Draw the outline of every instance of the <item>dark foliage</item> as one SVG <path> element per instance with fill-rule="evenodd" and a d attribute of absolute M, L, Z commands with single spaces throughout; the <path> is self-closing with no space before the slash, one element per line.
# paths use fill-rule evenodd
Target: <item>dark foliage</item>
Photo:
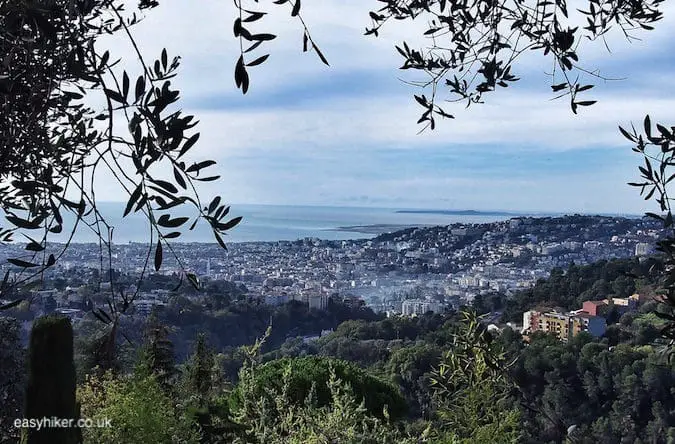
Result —
<path fill-rule="evenodd" d="M 78 419 L 79 415 L 76 399 L 76 378 L 73 351 L 73 332 L 71 324 L 67 318 L 55 316 L 46 316 L 36 320 L 32 329 L 28 354 L 28 374 L 25 398 L 25 418 L 41 420 L 45 418 Z M 28 444 L 43 444 L 61 443 L 66 444 L 79 442 L 80 431 L 75 427 L 44 427 L 40 429 L 31 427 L 26 430 Z"/>
<path fill-rule="evenodd" d="M 218 195 L 209 202 L 201 202 L 196 187 L 197 182 L 217 180 L 217 176 L 203 174 L 215 161 L 190 159 L 189 152 L 200 136 L 192 131 L 196 123 L 193 118 L 175 109 L 180 92 L 171 87 L 171 79 L 177 75 L 179 57 L 169 58 L 166 48 L 152 64 L 144 59 L 129 31 L 140 19 L 136 12 L 126 13 L 125 2 L 96 0 L 78 1 L 62 0 L 30 2 L 12 0 L 0 4 L 0 48 L 3 58 L 0 68 L 0 152 L 0 207 L 9 224 L 0 229 L 0 242 L 10 242 L 17 231 L 28 238 L 25 256 L 8 259 L 20 274 L 12 280 L 7 273 L 0 291 L 4 297 L 13 296 L 13 288 L 28 281 L 56 263 L 68 246 L 79 226 L 92 230 L 100 240 L 103 269 L 103 248 L 109 249 L 113 241 L 113 230 L 97 206 L 94 179 L 100 169 L 107 169 L 128 198 L 124 216 L 137 212 L 143 213 L 150 226 L 149 247 L 141 280 L 150 264 L 157 270 L 161 267 L 165 251 L 173 253 L 169 241 L 180 236 L 182 227 L 193 228 L 200 219 L 209 224 L 218 243 L 224 248 L 223 235 L 239 223 L 241 217 L 227 219 L 229 208 Z M 98 38 L 104 35 L 122 33 L 129 38 L 140 63 L 139 74 L 118 70 L 114 54 L 97 49 Z M 111 278 L 111 299 L 105 307 L 95 310 L 104 322 L 116 324 L 119 314 L 126 311 L 138 293 L 129 295 L 119 292 Z M 49 237 L 62 232 L 70 234 L 65 245 L 48 248 Z M 168 210 L 192 205 L 195 218 L 171 215 Z M 84 105 L 98 99 L 105 103 L 102 110 Z M 186 281 L 198 285 L 195 275 L 187 274 Z M 157 5 L 152 2 L 144 5 L 144 9 Z"/>
<path fill-rule="evenodd" d="M 249 88 L 250 81 L 248 68 L 254 67 L 262 64 L 269 58 L 269 54 L 254 56 L 250 54 L 266 42 L 276 39 L 277 35 L 269 33 L 255 33 L 250 30 L 255 23 L 260 21 L 269 13 L 261 10 L 261 6 L 258 1 L 254 0 L 256 11 L 244 7 L 245 0 L 233 0 L 238 12 L 233 25 L 234 36 L 239 40 L 240 54 L 235 66 L 234 77 L 237 88 L 241 89 L 242 93 L 246 94 Z M 303 35 L 302 48 L 303 52 L 314 51 L 323 64 L 329 66 L 329 62 L 315 42 L 301 14 L 301 0 L 275 0 L 273 4 L 279 7 L 290 6 L 290 16 L 296 18 L 300 23 L 303 29 Z"/>
<path fill-rule="evenodd" d="M 23 414 L 25 374 L 25 351 L 22 346 L 20 338 L 20 323 L 14 319 L 0 317 L 0 442 L 9 442 L 18 441 L 18 430 L 13 427 L 14 419 L 21 418 Z"/>
<path fill-rule="evenodd" d="M 147 322 L 144 335 L 145 341 L 141 351 L 140 361 L 138 365 L 137 370 L 143 375 L 154 375 L 162 387 L 167 391 L 171 389 L 177 372 L 175 365 L 174 349 L 173 344 L 169 338 L 169 328 L 158 320 L 156 316 L 151 315 Z"/>
<path fill-rule="evenodd" d="M 549 278 L 540 280 L 533 288 L 520 291 L 510 298 L 494 295 L 481 298 L 474 302 L 474 307 L 481 313 L 504 309 L 503 320 L 521 322 L 523 312 L 533 309 L 546 307 L 551 308 L 559 307 L 568 310 L 579 309 L 585 300 L 599 300 L 611 297 L 623 298 L 641 290 L 652 292 L 659 280 L 659 272 L 664 266 L 658 258 L 643 260 L 635 259 L 602 261 L 582 266 L 570 265 L 566 271 L 558 268 L 552 270 Z"/>
<path fill-rule="evenodd" d="M 658 206 L 658 213 L 648 212 L 647 216 L 662 222 L 669 235 L 657 243 L 657 250 L 663 253 L 665 270 L 660 283 L 664 310 L 658 314 L 668 322 L 660 332 L 671 341 L 672 346 L 675 342 L 675 227 L 673 223 L 673 215 L 671 203 L 674 199 L 669 192 L 669 187 L 675 176 L 671 170 L 675 162 L 675 126 L 669 128 L 662 124 L 653 124 L 648 114 L 644 120 L 644 134 L 638 131 L 633 127 L 630 132 L 623 128 L 619 128 L 624 137 L 635 144 L 634 151 L 643 157 L 644 166 L 638 166 L 641 182 L 633 182 L 628 185 L 640 188 L 640 194 L 646 200 L 654 199 Z"/>
<path fill-rule="evenodd" d="M 163 310 L 157 313 L 161 320 L 174 329 L 171 338 L 176 346 L 176 353 L 180 360 L 187 356 L 189 346 L 188 342 L 199 332 L 207 333 L 215 350 L 225 352 L 228 348 L 251 344 L 264 333 L 271 324 L 272 330 L 264 345 L 263 351 L 269 351 L 280 347 L 287 339 L 305 336 L 318 336 L 324 330 L 334 329 L 344 321 L 352 319 L 374 320 L 381 319 L 381 315 L 375 314 L 372 310 L 360 307 L 352 308 L 330 300 L 326 310 L 318 310 L 310 309 L 307 304 L 297 301 L 292 301 L 277 307 L 262 304 L 257 301 L 243 301 L 220 302 L 221 296 L 214 294 L 206 298 L 205 305 L 217 304 L 217 309 L 207 309 L 184 298 L 179 298 Z"/>
<path fill-rule="evenodd" d="M 569 96 L 571 109 L 576 114 L 579 107 L 592 105 L 596 101 L 578 99 L 578 93 L 591 89 L 593 84 L 580 84 L 578 73 L 602 78 L 599 74 L 584 68 L 580 61 L 580 47 L 583 39 L 600 40 L 616 26 L 631 40 L 636 29 L 653 29 L 651 25 L 662 18 L 660 7 L 663 1 L 657 0 L 627 2 L 619 0 L 602 1 L 592 0 L 586 2 L 583 8 L 568 9 L 567 0 L 510 1 L 470 0 L 449 1 L 445 0 L 383 0 L 384 5 L 375 12 L 371 12 L 372 26 L 366 30 L 366 35 L 377 35 L 386 23 L 395 20 L 426 19 L 429 25 L 423 36 L 430 42 L 421 50 L 410 47 L 406 41 L 396 48 L 404 60 L 401 70 L 411 69 L 424 73 L 428 78 L 412 84 L 432 90 L 430 96 L 416 94 L 415 99 L 425 110 L 418 122 L 434 129 L 436 116 L 453 118 L 437 105 L 440 86 L 446 87 L 453 100 L 464 101 L 468 105 L 481 102 L 484 94 L 508 86 L 519 79 L 515 73 L 518 59 L 527 51 L 537 51 L 552 59 L 551 86 L 554 93 L 561 93 L 558 97 Z M 580 19 L 588 25 L 583 27 L 573 26 L 572 22 Z"/>
<path fill-rule="evenodd" d="M 578 426 L 574 436 L 579 438 L 574 442 L 595 443 L 637 442 L 638 438 L 643 442 L 666 443 L 674 431 L 675 421 L 675 399 L 670 388 L 675 382 L 675 368 L 664 364 L 657 353 L 653 352 L 650 347 L 637 348 L 626 345 L 611 347 L 593 341 L 583 334 L 566 345 L 546 335 L 535 334 L 530 345 L 521 350 L 513 372 L 514 378 L 520 388 L 520 397 L 525 407 L 523 411 L 528 443 L 561 442 L 565 437 L 570 426 Z"/>

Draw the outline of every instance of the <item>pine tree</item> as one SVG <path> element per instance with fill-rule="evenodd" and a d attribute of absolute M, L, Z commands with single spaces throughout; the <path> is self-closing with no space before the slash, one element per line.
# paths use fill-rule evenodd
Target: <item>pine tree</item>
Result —
<path fill-rule="evenodd" d="M 142 348 L 140 361 L 136 371 L 142 376 L 154 375 L 165 390 L 170 390 L 173 379 L 176 373 L 174 350 L 173 344 L 169 337 L 169 331 L 168 327 L 160 322 L 154 312 L 148 319 L 145 335 L 146 337 L 146 342 Z"/>
<path fill-rule="evenodd" d="M 218 372 L 215 355 L 208 345 L 205 334 L 200 333 L 197 337 L 192 354 L 184 366 L 180 387 L 180 402 L 184 405 L 188 416 L 198 425 L 202 435 L 201 443 L 220 443 L 224 434 L 233 427 L 229 417 L 229 410 L 227 404 L 227 399 L 222 393 L 223 384 Z"/>
<path fill-rule="evenodd" d="M 212 388 L 212 375 L 214 363 L 214 355 L 208 346 L 205 334 L 200 333 L 195 344 L 194 354 L 190 358 L 186 366 L 186 374 L 187 384 L 191 392 L 197 395 L 199 400 L 199 404 L 202 405 L 208 400 L 209 394 Z"/>

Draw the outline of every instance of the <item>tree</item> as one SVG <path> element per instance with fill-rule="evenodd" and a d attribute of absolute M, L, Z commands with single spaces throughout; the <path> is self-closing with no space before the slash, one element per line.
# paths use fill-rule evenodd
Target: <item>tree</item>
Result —
<path fill-rule="evenodd" d="M 367 407 L 367 398 L 363 396 L 363 381 L 357 381 L 366 373 L 352 367 L 345 371 L 345 363 L 335 360 L 281 360 L 272 362 L 276 368 L 281 369 L 281 374 L 275 371 L 280 380 L 265 379 L 268 391 L 261 387 L 260 368 L 260 348 L 270 333 L 269 327 L 266 334 L 252 346 L 244 347 L 245 359 L 239 375 L 239 382 L 232 405 L 232 416 L 235 426 L 228 441 L 239 443 L 316 443 L 336 442 L 353 443 L 405 443 L 420 442 L 401 433 L 390 423 L 387 408 L 377 411 Z M 296 363 L 314 365 L 313 375 L 304 375 L 293 368 Z M 344 374 L 353 384 L 339 377 L 339 373 Z M 320 377 L 316 381 L 312 379 L 318 370 Z M 378 384 L 374 377 L 366 382 Z M 304 385 L 310 381 L 309 389 Z M 375 391 L 382 387 L 372 387 Z M 327 370 L 327 375 L 321 374 Z"/>
<path fill-rule="evenodd" d="M 465 101 L 468 105 L 481 102 L 484 94 L 519 80 L 511 70 L 523 53 L 529 50 L 538 51 L 553 59 L 552 88 L 554 93 L 565 91 L 557 97 L 569 96 L 571 109 L 575 114 L 579 106 L 590 106 L 596 101 L 577 100 L 578 93 L 591 89 L 594 85 L 583 85 L 572 78 L 575 71 L 601 77 L 580 65 L 577 49 L 583 37 L 593 40 L 602 39 L 615 25 L 630 39 L 635 28 L 652 29 L 651 24 L 661 19 L 660 0 L 628 2 L 619 1 L 599 2 L 592 0 L 588 1 L 586 10 L 579 9 L 571 12 L 588 25 L 582 28 L 570 24 L 576 17 L 571 17 L 565 0 L 531 2 L 509 1 L 494 3 L 483 0 L 465 0 L 449 2 L 442 0 L 404 1 L 386 0 L 381 10 L 370 14 L 374 25 L 365 33 L 377 35 L 380 28 L 393 19 L 412 19 L 425 15 L 429 17 L 430 26 L 423 34 L 431 39 L 431 45 L 425 50 L 419 51 L 411 48 L 405 43 L 397 49 L 404 59 L 403 69 L 422 71 L 428 76 L 428 80 L 419 82 L 419 86 L 432 88 L 431 97 L 415 96 L 416 100 L 425 110 L 420 121 L 434 129 L 434 114 L 444 117 L 452 117 L 436 105 L 438 88 L 443 82 L 456 101 Z"/>
<path fill-rule="evenodd" d="M 20 323 L 14 319 L 0 317 L 0 360 L 1 364 L 0 369 L 0 441 L 19 438 L 14 434 L 18 431 L 13 427 L 14 420 L 21 417 L 23 409 L 25 353 L 20 341 Z"/>
<path fill-rule="evenodd" d="M 287 382 L 289 399 L 300 406 L 313 391 L 318 407 L 326 406 L 333 402 L 329 385 L 330 373 L 334 372 L 337 378 L 350 386 L 359 401 L 363 400 L 365 407 L 370 415 L 383 418 L 385 408 L 390 417 L 396 419 L 402 417 L 406 411 L 405 401 L 395 387 L 369 374 L 365 371 L 346 361 L 316 356 L 309 356 L 297 358 L 286 358 L 269 362 L 260 366 L 253 376 L 251 387 L 245 386 L 240 382 L 232 397 L 234 405 L 242 405 L 246 396 L 265 397 L 271 402 L 273 394 L 281 393 L 284 388 L 283 380 Z M 253 389 L 253 393 L 245 392 Z"/>
<path fill-rule="evenodd" d="M 499 343 L 493 339 L 480 323 L 475 314 L 471 312 L 463 312 L 463 319 L 453 337 L 451 348 L 442 356 L 437 370 L 432 372 L 431 382 L 437 413 L 442 425 L 441 436 L 452 437 L 469 442 L 489 442 L 512 443 L 520 442 L 520 412 L 509 405 L 509 395 L 514 387 L 507 372 L 513 363 L 509 363 Z"/>
<path fill-rule="evenodd" d="M 539 0 L 528 2 L 509 0 L 495 3 L 488 0 L 383 0 L 384 5 L 369 14 L 372 22 L 364 34 L 377 37 L 381 29 L 390 22 L 425 19 L 429 25 L 422 35 L 429 43 L 422 49 L 414 49 L 406 41 L 395 48 L 404 60 L 401 69 L 422 72 L 426 78 L 408 83 L 430 90 L 430 96 L 415 95 L 415 100 L 424 110 L 418 122 L 434 130 L 436 117 L 455 118 L 438 105 L 441 85 L 447 88 L 452 101 L 462 101 L 469 105 L 482 102 L 484 94 L 509 86 L 520 79 L 514 73 L 519 59 L 528 51 L 537 51 L 553 60 L 552 91 L 560 97 L 569 96 L 572 112 L 577 113 L 579 107 L 590 106 L 595 100 L 578 100 L 579 93 L 589 90 L 593 85 L 580 83 L 578 74 L 604 79 L 598 74 L 582 65 L 578 49 L 583 38 L 593 41 L 602 40 L 616 26 L 629 41 L 635 38 L 634 30 L 652 30 L 653 24 L 662 18 L 661 6 L 664 0 L 609 1 L 587 0 L 585 9 L 577 8 L 570 11 L 566 0 Z M 261 19 L 265 13 L 243 9 L 243 1 L 234 1 L 240 13 L 234 24 L 235 37 L 255 43 L 251 47 L 256 48 L 261 41 L 275 39 L 271 34 L 251 34 L 243 25 Z M 266 55 L 246 65 L 243 48 L 235 69 L 235 81 L 245 94 L 248 89 L 248 75 L 245 67 L 265 62 Z M 314 49 L 323 62 L 328 63 L 314 42 L 305 27 L 303 50 Z M 291 4 L 293 17 L 300 14 L 300 1 L 284 0 L 276 4 Z M 583 21 L 584 27 L 573 25 Z"/>
<path fill-rule="evenodd" d="M 106 419 L 110 421 L 111 427 L 92 427 L 83 430 L 85 442 L 100 444 L 113 444 L 124 442 L 160 444 L 176 442 L 196 444 L 200 442 L 198 432 L 190 420 L 177 411 L 172 400 L 164 391 L 154 376 L 115 377 L 112 373 L 108 372 L 100 376 L 91 376 L 78 391 L 78 399 L 81 404 L 82 417 L 91 419 L 94 424 L 103 424 Z"/>
<path fill-rule="evenodd" d="M 119 357 L 119 345 L 111 341 L 116 332 L 112 331 L 111 326 L 105 326 L 101 328 L 97 321 L 85 322 L 79 324 L 79 333 L 76 345 L 76 362 L 80 379 L 83 379 L 85 375 L 95 373 L 101 375 L 109 371 L 116 373 L 121 370 L 121 363 Z"/>
<path fill-rule="evenodd" d="M 169 338 L 169 331 L 167 326 L 161 323 L 153 312 L 147 322 L 146 329 L 146 341 L 142 348 L 140 358 L 136 370 L 139 375 L 144 376 L 148 376 L 153 375 L 164 389 L 169 391 L 171 387 L 171 383 L 177 371 L 175 365 L 175 360 L 173 348 L 173 344 Z"/>
<path fill-rule="evenodd" d="M 239 416 L 243 430 L 231 441 L 238 443 L 286 443 L 290 444 L 311 443 L 315 444 L 331 442 L 332 443 L 366 444 L 412 443 L 420 441 L 401 433 L 385 419 L 373 417 L 349 384 L 339 378 L 332 367 L 326 382 L 331 402 L 322 406 L 318 404 L 313 392 L 307 393 L 305 398 L 298 404 L 292 392 L 291 382 L 292 370 L 283 372 L 282 389 L 271 402 L 265 402 L 264 398 L 247 397 L 245 404 L 240 407 L 246 414 Z M 242 383 L 246 386 L 250 373 L 242 377 Z"/>
<path fill-rule="evenodd" d="M 191 392 L 197 395 L 201 401 L 206 399 L 212 387 L 212 375 L 214 363 L 214 353 L 208 348 L 205 335 L 202 333 L 198 335 L 194 348 L 194 352 L 186 364 L 185 373 L 185 377 Z"/>
<path fill-rule="evenodd" d="M 79 420 L 79 410 L 76 403 L 76 379 L 73 352 L 73 332 L 71 323 L 67 318 L 56 316 L 45 316 L 35 321 L 31 334 L 28 355 L 28 374 L 25 395 L 25 419 L 59 418 L 65 420 Z M 80 431 L 76 426 L 62 427 L 25 428 L 27 444 L 53 443 L 57 442 L 66 444 L 79 442 Z"/>
<path fill-rule="evenodd" d="M 647 200 L 653 199 L 659 207 L 659 213 L 648 212 L 646 216 L 662 221 L 664 227 L 667 231 L 665 237 L 658 241 L 657 250 L 663 254 L 665 270 L 657 275 L 661 276 L 660 283 L 660 292 L 661 309 L 656 313 L 668 323 L 661 329 L 661 334 L 670 341 L 670 349 L 675 343 L 675 227 L 673 223 L 673 214 L 671 203 L 674 199 L 669 191 L 672 181 L 675 176 L 672 172 L 672 167 L 675 163 L 675 125 L 669 128 L 656 122 L 655 129 L 648 115 L 644 120 L 644 135 L 633 128 L 630 132 L 620 127 L 623 136 L 636 145 L 632 150 L 643 157 L 644 165 L 639 167 L 641 182 L 633 182 L 628 184 L 640 188 L 640 194 Z"/>
<path fill-rule="evenodd" d="M 422 418 L 428 419 L 431 412 L 431 398 L 430 379 L 432 370 L 438 367 L 442 353 L 440 347 L 426 344 L 402 347 L 391 354 L 385 365 L 385 369 L 389 376 L 400 387 L 407 400 L 411 410 L 419 411 Z"/>
<path fill-rule="evenodd" d="M 199 427 L 201 431 L 201 443 L 222 442 L 222 437 L 231 427 L 222 371 L 218 368 L 221 364 L 207 344 L 205 335 L 201 332 L 197 337 L 193 353 L 183 367 L 178 389 L 178 400 L 187 417 L 192 419 Z"/>
<path fill-rule="evenodd" d="M 180 93 L 171 87 L 170 79 L 177 75 L 179 57 L 169 58 L 166 48 L 152 64 L 139 52 L 130 30 L 139 20 L 138 11 L 126 12 L 125 1 L 89 0 L 42 0 L 34 2 L 11 0 L 0 4 L 0 52 L 4 55 L 0 68 L 0 180 L 0 208 L 7 221 L 0 230 L 0 242 L 12 242 L 14 233 L 22 233 L 28 240 L 25 255 L 7 260 L 20 273 L 10 281 L 8 272 L 0 289 L 3 296 L 11 294 L 11 289 L 40 275 L 63 255 L 77 229 L 82 226 L 93 231 L 108 250 L 113 243 L 113 231 L 97 204 L 93 180 L 106 168 L 129 198 L 123 216 L 140 211 L 147 219 L 150 229 L 148 253 L 141 279 L 147 271 L 152 251 L 154 269 L 161 268 L 165 248 L 173 252 L 169 241 L 180 236 L 180 228 L 190 222 L 191 217 L 170 215 L 167 210 L 191 205 L 196 215 L 190 223 L 191 229 L 200 219 L 209 224 L 218 243 L 225 248 L 222 235 L 239 223 L 242 217 L 228 218 L 229 208 L 219 195 L 208 202 L 202 202 L 195 186 L 197 182 L 213 181 L 218 177 L 203 174 L 215 161 L 191 159 L 188 154 L 200 136 L 192 131 L 194 117 L 173 109 Z M 118 69 L 116 56 L 99 48 L 99 37 L 110 34 L 127 35 L 140 65 L 137 73 Z M 124 313 L 138 294 L 126 295 L 118 290 L 111 277 L 111 300 L 105 309 L 97 308 L 98 315 L 109 323 L 117 322 L 119 313 Z M 48 242 L 51 236 L 70 232 L 64 247 L 54 246 Z M 155 1 L 139 0 L 139 10 L 148 10 L 158 5 Z M 192 273 L 186 279 L 195 286 L 199 283 Z M 98 101 L 106 104 L 100 109 L 88 105 Z M 108 272 L 112 276 L 112 263 L 108 261 Z"/>

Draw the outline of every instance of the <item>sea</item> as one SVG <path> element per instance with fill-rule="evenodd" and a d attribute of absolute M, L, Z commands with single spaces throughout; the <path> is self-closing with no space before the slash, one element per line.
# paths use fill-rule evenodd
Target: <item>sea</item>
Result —
<path fill-rule="evenodd" d="M 228 217 L 243 216 L 242 222 L 227 232 L 225 242 L 264 242 L 310 238 L 338 240 L 372 238 L 380 233 L 416 226 L 431 226 L 461 223 L 485 223 L 504 220 L 521 215 L 544 215 L 540 214 L 510 213 L 493 211 L 478 212 L 470 211 L 422 210 L 407 208 L 386 208 L 330 206 L 261 205 L 243 204 L 232 204 Z M 135 242 L 147 242 L 149 238 L 149 225 L 142 213 L 133 213 L 122 219 L 125 203 L 102 202 L 97 206 L 113 229 L 113 243 L 120 244 Z M 193 230 L 188 230 L 189 223 L 182 227 L 182 235 L 175 242 L 216 242 L 207 223 L 201 220 Z M 79 243 L 98 242 L 98 236 L 85 226 L 80 226 L 73 237 L 72 242 Z M 65 242 L 70 234 L 62 233 L 49 238 L 51 242 Z M 195 215 L 184 210 L 172 209 L 171 217 Z"/>

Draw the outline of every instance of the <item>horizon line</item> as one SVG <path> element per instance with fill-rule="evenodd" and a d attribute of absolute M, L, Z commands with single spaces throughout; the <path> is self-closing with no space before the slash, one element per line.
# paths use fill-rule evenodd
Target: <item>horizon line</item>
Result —
<path fill-rule="evenodd" d="M 610 212 L 582 210 L 560 210 L 556 211 L 544 210 L 499 209 L 453 208 L 437 207 L 433 208 L 429 207 L 396 206 L 383 206 L 380 204 L 321 204 L 303 203 L 297 204 L 277 203 L 265 203 L 233 202 L 228 205 L 232 207 L 239 206 L 282 207 L 301 207 L 324 208 L 343 208 L 376 209 L 402 211 L 457 212 L 498 213 L 502 213 L 508 216 L 558 216 L 580 214 L 580 215 L 617 216 L 637 216 L 641 217 L 645 216 L 645 212 L 637 213 L 628 211 L 626 212 Z M 100 204 L 126 204 L 126 201 L 106 201 L 97 202 Z"/>

